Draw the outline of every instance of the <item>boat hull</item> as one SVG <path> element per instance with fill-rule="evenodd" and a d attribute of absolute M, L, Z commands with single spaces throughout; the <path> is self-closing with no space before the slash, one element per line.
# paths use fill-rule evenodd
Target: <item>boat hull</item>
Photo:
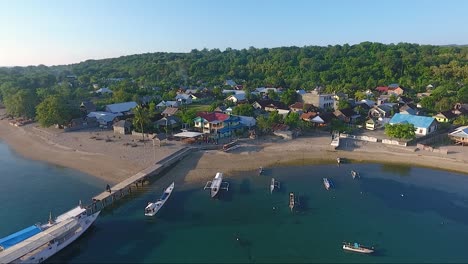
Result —
<path fill-rule="evenodd" d="M 88 228 L 92 225 L 99 215 L 100 211 L 81 219 L 80 218 L 79 223 L 80 227 L 71 235 L 66 235 L 67 238 L 61 242 L 60 240 L 50 244 L 44 247 L 39 248 L 42 250 L 37 250 L 33 251 L 34 253 L 30 253 L 12 262 L 13 263 L 40 263 L 46 260 L 73 242 L 89 229 Z"/>
<path fill-rule="evenodd" d="M 164 192 L 161 199 L 153 203 L 149 203 L 145 209 L 145 216 L 153 216 L 158 213 L 159 210 L 163 207 L 165 203 L 169 198 L 174 188 L 174 183 L 172 183 Z"/>
<path fill-rule="evenodd" d="M 365 248 L 355 248 L 351 246 L 345 245 L 343 245 L 343 249 L 349 251 L 359 253 L 366 254 L 370 254 L 374 252 L 374 250 L 373 249 Z"/>

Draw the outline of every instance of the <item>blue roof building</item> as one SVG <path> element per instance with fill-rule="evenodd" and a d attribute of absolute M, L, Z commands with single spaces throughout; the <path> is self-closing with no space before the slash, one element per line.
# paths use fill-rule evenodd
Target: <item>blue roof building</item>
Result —
<path fill-rule="evenodd" d="M 415 135 L 426 135 L 431 133 L 435 131 L 437 128 L 438 123 L 437 122 L 434 117 L 420 116 L 404 114 L 397 113 L 390 119 L 389 124 L 393 125 L 394 124 L 408 123 L 413 124 L 416 129 L 415 133 L 417 134 Z"/>

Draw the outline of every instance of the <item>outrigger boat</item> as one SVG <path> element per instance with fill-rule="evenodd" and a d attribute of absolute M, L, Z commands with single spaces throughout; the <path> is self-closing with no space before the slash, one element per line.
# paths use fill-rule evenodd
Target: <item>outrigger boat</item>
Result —
<path fill-rule="evenodd" d="M 292 211 L 295 205 L 295 199 L 294 194 L 292 191 L 290 194 L 289 203 L 289 207 L 291 211 Z"/>
<path fill-rule="evenodd" d="M 228 190 L 229 188 L 229 183 L 227 182 L 223 182 L 223 173 L 219 172 L 217 172 L 213 180 L 212 181 L 208 181 L 205 186 L 204 189 L 211 189 L 211 197 L 214 198 L 218 193 L 220 189 L 223 189 Z M 222 184 L 226 184 L 225 185 L 223 188 Z"/>
<path fill-rule="evenodd" d="M 351 174 L 354 180 L 357 176 L 359 179 L 359 175 L 356 171 L 352 170 L 351 169 Z"/>
<path fill-rule="evenodd" d="M 80 205 L 70 210 L 59 216 L 54 221 L 50 215 L 48 223 L 43 225 L 39 224 L 33 225 L 8 236 L 4 238 L 0 238 L 0 263 L 41 263 L 70 244 L 82 235 L 94 222 L 100 213 L 100 211 L 88 214 L 86 208 L 82 207 L 80 202 Z"/>
<path fill-rule="evenodd" d="M 355 243 L 343 242 L 343 244 L 342 248 L 345 250 L 366 254 L 370 254 L 374 252 L 374 248 L 372 247 L 368 247 L 358 244 L 360 243 Z"/>
<path fill-rule="evenodd" d="M 270 191 L 272 193 L 276 187 L 278 190 L 280 187 L 280 182 L 275 180 L 275 178 L 273 178 L 272 177 L 270 187 Z"/>
<path fill-rule="evenodd" d="M 259 167 L 258 173 L 259 177 L 263 172 L 263 170 L 264 172 L 263 167 Z"/>
<path fill-rule="evenodd" d="M 149 202 L 145 209 L 145 216 L 154 216 L 163 206 L 170 196 L 174 188 L 174 181 L 164 192 L 160 198 L 155 202 Z"/>
<path fill-rule="evenodd" d="M 331 184 L 329 180 L 327 179 L 329 178 L 323 178 L 323 182 L 326 189 L 327 190 L 329 190 L 331 188 Z"/>

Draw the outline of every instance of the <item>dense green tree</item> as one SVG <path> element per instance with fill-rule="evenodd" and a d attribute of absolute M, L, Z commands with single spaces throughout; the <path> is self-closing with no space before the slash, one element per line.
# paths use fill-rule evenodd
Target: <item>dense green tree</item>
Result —
<path fill-rule="evenodd" d="M 246 116 L 254 116 L 254 109 L 252 105 L 248 104 L 239 104 L 241 105 L 237 105 L 233 110 L 233 114 L 237 115 Z"/>
<path fill-rule="evenodd" d="M 63 98 L 57 95 L 51 95 L 46 98 L 36 107 L 37 115 L 37 119 L 40 125 L 44 127 L 48 127 L 56 124 L 62 126 L 68 124 L 72 117 L 72 112 L 69 106 L 65 103 Z"/>
<path fill-rule="evenodd" d="M 138 129 L 142 134 L 142 138 L 144 142 L 144 132 L 145 128 L 149 126 L 150 122 L 150 118 L 148 110 L 140 105 L 137 105 L 132 111 L 134 115 L 133 120 L 133 126 Z"/>
<path fill-rule="evenodd" d="M 280 101 L 286 105 L 290 105 L 297 101 L 297 94 L 295 90 L 290 88 L 283 92 L 280 97 Z"/>
<path fill-rule="evenodd" d="M 299 114 L 296 112 L 290 112 L 286 117 L 284 120 L 284 124 L 288 125 L 291 129 L 295 128 L 299 126 L 300 119 L 299 118 Z"/>
<path fill-rule="evenodd" d="M 350 102 L 346 100 L 339 100 L 338 103 L 338 109 L 340 110 L 350 108 L 351 106 Z"/>
<path fill-rule="evenodd" d="M 38 101 L 36 96 L 32 90 L 28 90 L 22 89 L 13 94 L 4 97 L 4 104 L 8 113 L 14 116 L 19 117 L 34 118 L 35 114 L 35 108 Z"/>
<path fill-rule="evenodd" d="M 186 109 L 182 111 L 180 111 L 179 110 L 178 115 L 184 124 L 188 124 L 190 127 L 193 123 L 193 120 L 196 118 L 197 114 L 195 110 L 193 109 Z"/>
<path fill-rule="evenodd" d="M 392 124 L 386 124 L 385 127 L 385 134 L 390 137 L 400 139 L 414 139 L 415 137 L 415 128 L 413 124 L 406 123 L 404 124 L 396 124 L 390 125 Z"/>
<path fill-rule="evenodd" d="M 278 95 L 275 91 L 271 89 L 269 89 L 267 94 L 269 99 L 276 100 L 280 97 Z"/>
<path fill-rule="evenodd" d="M 463 126 L 468 125 L 468 116 L 464 115 L 461 115 L 457 117 L 453 122 L 453 124 L 458 125 L 459 125 Z"/>

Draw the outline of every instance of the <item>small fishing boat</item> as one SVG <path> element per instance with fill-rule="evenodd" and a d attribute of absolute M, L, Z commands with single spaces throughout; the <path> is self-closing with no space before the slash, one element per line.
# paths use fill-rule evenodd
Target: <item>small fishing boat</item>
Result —
<path fill-rule="evenodd" d="M 361 253 L 366 254 L 370 254 L 374 252 L 374 248 L 372 247 L 368 247 L 358 244 L 360 243 L 355 243 L 343 242 L 343 246 L 342 247 L 344 250 Z"/>
<path fill-rule="evenodd" d="M 323 182 L 326 189 L 327 190 L 329 190 L 331 188 L 331 184 L 328 178 L 323 178 Z"/>
<path fill-rule="evenodd" d="M 294 194 L 292 191 L 290 194 L 289 203 L 289 207 L 291 211 L 292 211 L 295 205 L 295 199 Z"/>
<path fill-rule="evenodd" d="M 223 173 L 217 172 L 214 179 L 213 179 L 211 187 L 211 197 L 214 198 L 218 193 L 222 183 L 223 177 Z"/>
<path fill-rule="evenodd" d="M 263 170 L 264 172 L 263 167 L 259 167 L 258 173 L 259 177 L 263 172 Z"/>
<path fill-rule="evenodd" d="M 359 179 L 359 175 L 356 171 L 352 170 L 351 169 L 351 174 L 354 180 L 357 176 Z"/>
<path fill-rule="evenodd" d="M 338 157 L 336 160 L 338 165 L 339 164 L 341 163 L 341 158 Z"/>
<path fill-rule="evenodd" d="M 170 196 L 174 188 L 174 181 L 164 192 L 160 198 L 155 202 L 153 204 L 152 202 L 148 203 L 148 204 L 145 209 L 145 215 L 148 216 L 154 216 L 163 206 Z"/>

